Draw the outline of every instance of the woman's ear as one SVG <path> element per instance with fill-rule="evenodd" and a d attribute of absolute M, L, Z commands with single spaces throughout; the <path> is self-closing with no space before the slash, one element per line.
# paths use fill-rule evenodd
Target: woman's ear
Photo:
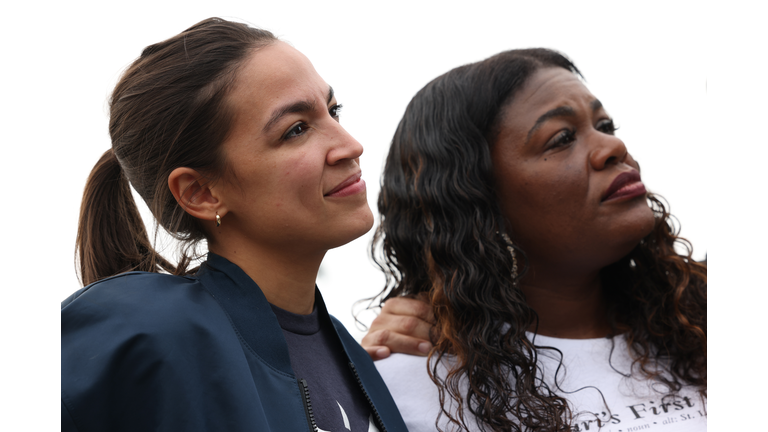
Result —
<path fill-rule="evenodd" d="M 227 212 L 223 204 L 211 188 L 210 180 L 194 169 L 184 167 L 180 167 L 172 171 L 168 178 L 168 185 L 177 202 L 186 212 L 197 219 L 214 221 L 217 214 L 222 216 Z"/>

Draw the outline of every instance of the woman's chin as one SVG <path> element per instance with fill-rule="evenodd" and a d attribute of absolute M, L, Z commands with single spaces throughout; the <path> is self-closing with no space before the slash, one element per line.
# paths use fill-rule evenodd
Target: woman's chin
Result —
<path fill-rule="evenodd" d="M 361 237 L 370 231 L 373 226 L 374 220 L 373 216 L 369 208 L 367 206 L 354 216 L 346 219 L 340 228 L 335 229 L 337 234 L 336 239 L 329 248 L 330 249 L 342 246 L 351 242 Z"/>
<path fill-rule="evenodd" d="M 614 254 L 615 258 L 611 263 L 618 261 L 630 254 L 642 241 L 644 239 L 653 232 L 656 224 L 656 221 L 652 213 L 649 208 L 650 217 L 645 217 L 632 226 L 625 231 L 624 242 L 617 245 L 617 252 Z"/>
<path fill-rule="evenodd" d="M 624 215 L 622 219 L 625 219 L 619 225 L 617 234 L 617 238 L 621 239 L 625 239 L 630 251 L 644 238 L 649 235 L 653 231 L 656 224 L 656 219 L 652 209 L 648 206 L 646 202 L 639 202 L 629 213 Z"/>

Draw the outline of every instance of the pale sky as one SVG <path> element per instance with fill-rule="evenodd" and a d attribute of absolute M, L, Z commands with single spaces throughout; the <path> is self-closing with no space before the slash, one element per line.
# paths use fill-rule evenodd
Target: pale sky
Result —
<path fill-rule="evenodd" d="M 693 243 L 697 260 L 709 253 L 709 260 L 729 265 L 727 294 L 767 284 L 761 279 L 745 279 L 746 269 L 761 266 L 757 247 L 766 241 L 762 208 L 766 147 L 765 120 L 765 32 L 757 17 L 766 15 L 731 2 L 726 12 L 700 2 L 546 2 L 485 1 L 459 2 L 405 1 L 376 2 L 258 1 L 153 1 L 121 2 L 119 7 L 106 2 L 44 2 L 10 8 L 3 5 L 2 133 L 7 198 L 1 221 L 11 240 L 3 253 L 10 270 L 3 283 L 9 296 L 2 313 L 7 343 L 17 345 L 15 365 L 36 368 L 37 381 L 58 382 L 58 369 L 34 342 L 37 337 L 47 338 L 58 356 L 58 303 L 80 287 L 75 273 L 74 248 L 80 199 L 87 176 L 100 155 L 109 148 L 107 98 L 123 69 L 148 45 L 170 37 L 204 18 L 215 16 L 242 21 L 271 31 L 306 55 L 343 104 L 342 124 L 365 148 L 361 161 L 370 207 L 375 210 L 379 177 L 392 135 L 408 101 L 427 82 L 450 69 L 512 48 L 549 47 L 568 55 L 582 71 L 591 92 L 600 99 L 621 129 L 617 132 L 642 167 L 643 179 L 648 189 L 665 197 L 682 226 L 682 235 Z M 318 283 L 332 314 L 341 320 L 359 340 L 350 310 L 354 301 L 376 294 L 383 287 L 383 277 L 367 257 L 372 232 L 327 254 Z M 22 387 L 15 399 L 31 403 L 36 384 Z M 715 250 L 712 246 L 714 226 L 729 243 Z M 45 399 L 55 403 L 57 390 L 48 388 Z M 726 264 L 725 249 L 738 259 Z M 743 297 L 747 305 L 759 302 L 755 296 Z M 15 332 L 23 326 L 36 335 Z"/>

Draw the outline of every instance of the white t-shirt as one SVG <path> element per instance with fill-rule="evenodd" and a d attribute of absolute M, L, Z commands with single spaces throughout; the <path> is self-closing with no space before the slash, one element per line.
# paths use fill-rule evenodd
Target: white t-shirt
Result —
<path fill-rule="evenodd" d="M 562 351 L 563 359 L 555 387 L 555 374 L 561 355 L 553 350 L 539 349 L 539 362 L 546 382 L 555 393 L 567 399 L 574 414 L 573 431 L 630 432 L 638 431 L 673 432 L 706 431 L 707 417 L 706 402 L 693 387 L 684 387 L 678 394 L 668 395 L 665 386 L 657 382 L 634 378 L 641 375 L 637 373 L 630 377 L 631 359 L 624 337 L 578 340 L 536 336 L 536 346 L 551 346 Z M 435 421 L 441 411 L 437 388 L 428 376 L 426 358 L 394 353 L 389 358 L 375 362 L 395 401 L 410 432 L 431 432 L 436 430 Z M 443 415 L 440 420 L 440 427 L 446 431 L 459 430 Z M 480 430 L 467 409 L 464 415 L 471 430 Z M 442 363 L 437 369 L 444 377 L 446 369 Z M 446 393 L 446 401 L 452 400 Z"/>

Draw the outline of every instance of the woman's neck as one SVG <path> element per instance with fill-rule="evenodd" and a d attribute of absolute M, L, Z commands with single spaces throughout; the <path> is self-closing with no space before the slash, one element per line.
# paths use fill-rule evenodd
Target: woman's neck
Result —
<path fill-rule="evenodd" d="M 533 327 L 528 330 L 546 336 L 571 339 L 584 339 L 604 337 L 610 334 L 610 325 L 607 318 L 607 308 L 599 271 L 588 274 L 566 276 L 555 272 L 532 272 L 522 280 L 521 288 L 525 295 L 527 303 L 537 312 L 539 319 L 538 328 Z"/>
<path fill-rule="evenodd" d="M 209 250 L 227 259 L 242 269 L 260 287 L 268 302 L 280 308 L 296 314 L 306 315 L 313 311 L 315 295 L 315 282 L 324 254 L 296 253 L 290 253 L 290 251 L 266 249 L 251 245 L 244 247 L 231 246 L 227 247 L 216 243 L 209 243 Z"/>

